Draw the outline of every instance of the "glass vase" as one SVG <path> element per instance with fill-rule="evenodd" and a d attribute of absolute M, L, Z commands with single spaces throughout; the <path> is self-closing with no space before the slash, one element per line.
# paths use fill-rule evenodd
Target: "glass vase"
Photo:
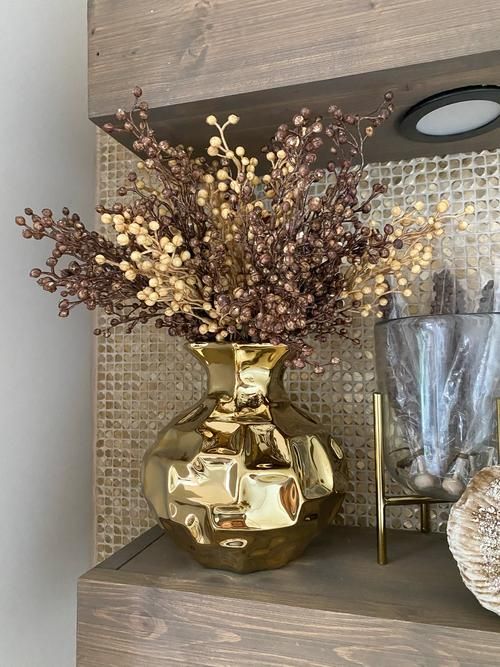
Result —
<path fill-rule="evenodd" d="M 378 388 L 384 397 L 384 461 L 391 475 L 407 492 L 447 502 L 457 500 L 474 473 L 495 461 L 498 450 L 496 410 L 496 400 L 500 395 L 500 313 L 483 313 L 410 317 L 391 320 L 377 324 L 375 330 Z"/>

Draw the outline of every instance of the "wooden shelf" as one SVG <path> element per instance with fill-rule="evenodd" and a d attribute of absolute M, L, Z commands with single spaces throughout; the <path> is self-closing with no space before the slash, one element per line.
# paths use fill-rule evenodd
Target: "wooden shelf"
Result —
<path fill-rule="evenodd" d="M 376 565 L 376 543 L 374 530 L 342 527 L 334 527 L 314 542 L 303 557 L 280 570 L 241 575 L 203 568 L 174 546 L 156 527 L 80 578 L 78 590 L 78 667 L 160 667 L 171 665 L 218 667 L 336 667 L 358 665 L 393 667 L 457 665 L 497 666 L 500 647 L 500 619 L 480 606 L 461 580 L 443 535 L 389 530 L 389 565 Z"/>
<path fill-rule="evenodd" d="M 89 117 L 101 127 L 119 107 L 130 107 L 133 85 L 141 85 L 152 110 L 152 123 L 159 137 L 194 146 L 202 155 L 212 133 L 203 120 L 211 113 L 224 117 L 233 112 L 241 116 L 241 123 L 230 131 L 230 139 L 256 156 L 278 127 L 306 104 L 322 115 L 333 102 L 352 112 L 369 112 L 378 104 L 387 89 L 394 90 L 397 112 L 367 144 L 367 158 L 371 161 L 399 160 L 414 157 L 496 148 L 500 145 L 500 129 L 463 140 L 434 143 L 410 141 L 398 132 L 399 119 L 411 106 L 431 95 L 454 88 L 473 85 L 500 84 L 500 6 L 497 0 L 468 3 L 450 0 L 338 0 L 329 3 L 322 0 L 251 0 L 150 0 L 143 4 L 127 0 L 89 0 Z M 117 140 L 127 142 L 126 135 L 116 134 Z"/>

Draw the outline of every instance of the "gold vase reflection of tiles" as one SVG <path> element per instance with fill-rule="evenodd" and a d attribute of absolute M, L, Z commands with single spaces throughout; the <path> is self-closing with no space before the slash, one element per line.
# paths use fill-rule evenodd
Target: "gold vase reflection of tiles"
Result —
<path fill-rule="evenodd" d="M 173 419 L 160 433 L 156 442 L 146 453 L 143 466 L 143 493 L 159 522 L 175 541 L 203 565 L 242 573 L 280 567 L 300 555 L 317 534 L 331 524 L 340 507 L 347 489 L 347 472 L 343 451 L 324 427 L 290 402 L 283 385 L 284 361 L 289 351 L 285 345 L 221 343 L 200 343 L 187 346 L 207 371 L 207 390 L 196 404 Z"/>
<path fill-rule="evenodd" d="M 204 370 L 184 347 L 184 343 L 152 327 L 145 326 L 128 335 L 118 329 L 109 339 L 97 338 L 97 417 L 95 470 L 96 490 L 96 558 L 102 560 L 156 523 L 141 491 L 141 463 L 145 452 L 156 440 L 161 429 L 179 414 L 200 400 L 205 390 Z M 457 234 L 453 229 L 437 252 L 432 269 L 452 266 L 469 291 L 476 294 L 492 275 L 492 268 L 500 257 L 500 150 L 369 165 L 363 186 L 367 188 L 380 179 L 389 186 L 390 196 L 374 205 L 373 217 L 385 220 L 393 203 L 411 203 L 418 198 L 431 205 L 447 194 L 453 206 L 460 208 L 467 202 L 474 202 L 477 212 L 468 232 Z M 302 407 L 324 425 L 342 445 L 350 471 L 347 493 L 336 521 L 348 525 L 375 526 L 375 470 L 372 440 L 372 394 L 376 387 L 373 353 L 373 323 L 358 317 L 353 324 L 353 336 L 361 339 L 361 345 L 357 347 L 335 337 L 319 350 L 319 358 L 325 361 L 335 354 L 342 362 L 322 377 L 303 371 L 289 371 L 285 377 L 285 386 L 293 402 Z M 116 191 L 137 160 L 113 139 L 98 132 L 99 175 L 99 201 L 116 200 Z M 410 304 L 410 314 L 425 314 L 429 310 L 432 286 L 430 270 L 421 274 Z M 411 507 L 392 508 L 388 516 L 388 527 L 414 529 L 419 527 L 418 513 Z M 444 530 L 449 506 L 435 505 L 431 510 L 432 530 Z M 401 491 L 393 483 L 388 492 L 396 494 Z"/>

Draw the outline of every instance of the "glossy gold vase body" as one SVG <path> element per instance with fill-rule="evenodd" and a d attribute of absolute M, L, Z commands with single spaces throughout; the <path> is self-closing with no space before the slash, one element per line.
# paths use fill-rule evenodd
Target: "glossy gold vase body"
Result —
<path fill-rule="evenodd" d="M 191 344 L 190 349 L 204 364 L 208 377 L 208 390 L 202 400 L 163 429 L 156 443 L 145 455 L 143 466 L 143 488 L 146 499 L 166 532 L 204 566 L 244 572 L 280 567 L 300 555 L 315 535 L 330 523 L 340 507 L 346 490 L 346 464 L 340 447 L 323 427 L 291 403 L 283 386 L 284 360 L 288 351 L 286 346 L 251 344 Z"/>

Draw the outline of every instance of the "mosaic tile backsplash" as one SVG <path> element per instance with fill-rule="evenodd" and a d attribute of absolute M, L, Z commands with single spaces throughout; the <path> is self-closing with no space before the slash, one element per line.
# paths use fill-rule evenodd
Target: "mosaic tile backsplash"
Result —
<path fill-rule="evenodd" d="M 144 451 L 155 439 L 158 431 L 176 414 L 195 402 L 201 394 L 204 378 L 198 362 L 185 350 L 183 341 L 174 339 L 152 327 L 145 326 L 128 335 L 117 329 L 111 337 L 97 341 L 97 405 L 95 467 L 96 559 L 102 560 L 155 524 L 140 490 L 140 466 Z M 445 194 L 457 208 L 472 201 L 476 208 L 475 219 L 466 233 L 451 232 L 436 255 L 433 270 L 452 265 L 469 292 L 477 294 L 500 261 L 500 150 L 476 153 L 368 165 L 365 187 L 378 180 L 388 184 L 390 195 L 376 205 L 372 217 L 383 220 L 394 203 L 409 204 L 419 199 L 431 204 Z M 375 478 L 372 439 L 372 393 L 375 389 L 373 345 L 373 320 L 360 318 L 355 322 L 353 335 L 360 338 L 361 345 L 356 347 L 341 339 L 332 339 L 329 348 L 321 352 L 325 360 L 335 354 L 342 362 L 322 378 L 304 371 L 289 372 L 288 385 L 293 398 L 326 424 L 342 444 L 347 455 L 351 474 L 350 488 L 338 521 L 350 525 L 371 526 L 375 524 Z M 137 159 L 110 137 L 98 131 L 99 179 L 99 200 L 110 202 L 116 199 L 116 191 Z M 431 272 L 423 272 L 409 306 L 411 314 L 426 314 L 431 295 Z M 410 506 L 388 509 L 388 523 L 391 527 L 413 529 L 419 524 L 416 510 Z M 431 512 L 433 530 L 444 530 L 448 505 L 433 505 Z"/>

